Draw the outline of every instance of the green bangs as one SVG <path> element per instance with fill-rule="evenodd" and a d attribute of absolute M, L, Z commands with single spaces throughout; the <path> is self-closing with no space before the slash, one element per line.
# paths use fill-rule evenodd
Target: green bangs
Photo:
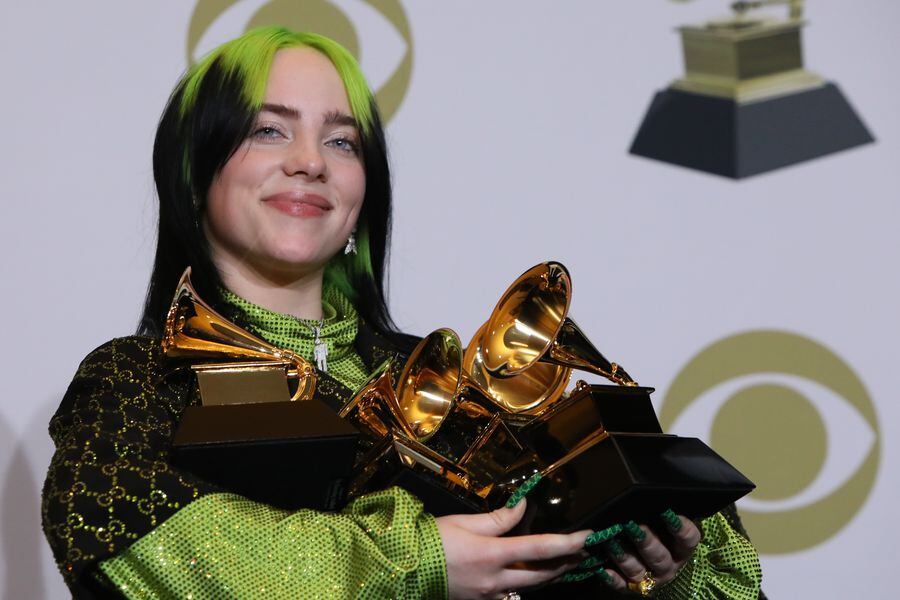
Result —
<path fill-rule="evenodd" d="M 191 113 L 196 103 L 202 83 L 214 63 L 222 72 L 222 81 L 236 81 L 240 87 L 240 92 L 250 111 L 256 114 L 262 106 L 271 66 L 275 53 L 281 49 L 297 47 L 308 47 L 319 51 L 329 59 L 338 73 L 345 87 L 352 114 L 365 135 L 370 133 L 372 125 L 372 96 L 358 63 L 349 51 L 335 41 L 317 34 L 305 32 L 295 32 L 279 27 L 265 27 L 252 30 L 241 36 L 218 47 L 208 54 L 188 72 L 183 81 L 180 109 L 182 118 Z"/>

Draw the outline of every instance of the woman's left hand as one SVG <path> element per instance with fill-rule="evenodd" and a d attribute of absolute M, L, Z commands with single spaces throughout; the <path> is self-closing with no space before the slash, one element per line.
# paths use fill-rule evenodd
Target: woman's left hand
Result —
<path fill-rule="evenodd" d="M 680 516 L 681 526 L 679 530 L 671 533 L 667 538 L 665 543 L 647 525 L 641 525 L 640 530 L 644 535 L 642 540 L 640 535 L 629 535 L 633 545 L 612 557 L 617 569 L 606 569 L 613 579 L 608 585 L 618 590 L 625 590 L 629 581 L 636 584 L 650 574 L 658 586 L 673 580 L 678 572 L 686 563 L 701 540 L 702 535 L 697 527 L 690 519 Z"/>

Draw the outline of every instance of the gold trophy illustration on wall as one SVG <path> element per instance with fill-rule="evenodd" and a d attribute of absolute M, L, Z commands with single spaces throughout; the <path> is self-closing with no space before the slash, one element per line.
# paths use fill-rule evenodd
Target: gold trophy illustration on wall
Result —
<path fill-rule="evenodd" d="M 680 28 L 686 73 L 654 97 L 630 149 L 633 154 L 738 179 L 754 175 L 874 141 L 872 136 L 837 86 L 804 67 L 802 33 L 805 26 L 803 0 L 757 0 L 734 2 L 731 6 L 733 14 L 727 18 Z M 759 10 L 785 4 L 789 11 L 786 18 L 761 15 Z"/>

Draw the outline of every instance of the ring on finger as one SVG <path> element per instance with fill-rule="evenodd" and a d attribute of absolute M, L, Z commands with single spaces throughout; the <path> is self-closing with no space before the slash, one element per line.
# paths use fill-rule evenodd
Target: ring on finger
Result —
<path fill-rule="evenodd" d="M 636 592 L 646 597 L 651 595 L 652 591 L 657 587 L 657 582 L 650 571 L 645 571 L 640 581 L 635 582 L 628 580 L 627 585 L 628 589 L 634 592 Z"/>
<path fill-rule="evenodd" d="M 519 593 L 514 591 L 508 591 L 503 598 L 503 600 L 521 600 L 521 597 Z"/>

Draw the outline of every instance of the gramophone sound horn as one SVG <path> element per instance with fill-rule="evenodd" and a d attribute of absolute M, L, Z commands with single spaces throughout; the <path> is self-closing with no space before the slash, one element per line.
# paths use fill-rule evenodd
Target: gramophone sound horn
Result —
<path fill-rule="evenodd" d="M 240 361 L 262 361 L 284 365 L 288 379 L 298 379 L 297 389 L 290 400 L 306 400 L 313 397 L 316 379 L 314 368 L 306 360 L 289 350 L 276 347 L 255 336 L 226 319 L 200 298 L 190 281 L 191 270 L 188 266 L 179 281 L 174 298 L 167 315 L 162 345 L 165 355 L 171 357 L 225 359 Z"/>
<path fill-rule="evenodd" d="M 453 330 L 443 328 L 434 331 L 420 341 L 408 360 L 397 386 L 398 399 L 407 421 L 415 433 L 414 439 L 424 442 L 431 438 L 452 413 L 463 419 L 489 419 L 496 413 L 504 410 L 477 381 L 471 378 L 463 366 L 463 350 L 459 337 Z"/>
<path fill-rule="evenodd" d="M 391 382 L 391 371 L 393 364 L 393 359 L 388 359 L 377 368 L 354 396 L 340 411 L 339 416 L 348 420 L 359 428 L 369 432 L 374 437 L 381 438 L 390 433 L 393 429 L 398 428 L 406 437 L 416 437 L 398 403 L 397 396 Z"/>
<path fill-rule="evenodd" d="M 571 376 L 571 368 L 545 363 L 536 363 L 519 374 L 500 378 L 493 376 L 487 370 L 484 363 L 484 347 L 487 322 L 478 329 L 465 351 L 463 366 L 474 382 L 497 404 L 508 412 L 520 414 L 530 414 L 542 410 L 560 398 L 566 389 Z"/>
<path fill-rule="evenodd" d="M 486 325 L 481 345 L 484 368 L 489 375 L 502 378 L 520 375 L 537 364 L 542 363 L 583 370 L 602 376 L 618 384 L 632 386 L 637 385 L 621 367 L 607 360 L 592 344 L 568 315 L 571 299 L 571 279 L 565 267 L 558 262 L 546 262 L 531 268 L 514 281 L 500 299 Z"/>

